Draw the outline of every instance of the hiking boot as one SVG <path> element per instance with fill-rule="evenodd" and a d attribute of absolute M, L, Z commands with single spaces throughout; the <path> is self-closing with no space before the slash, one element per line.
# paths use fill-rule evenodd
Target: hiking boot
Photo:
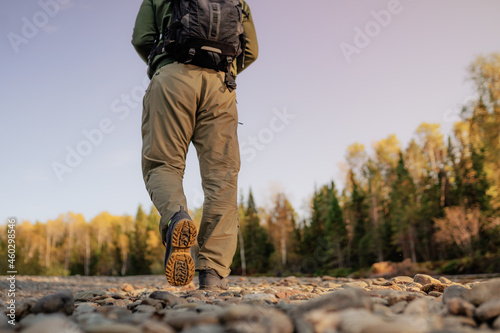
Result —
<path fill-rule="evenodd" d="M 221 277 L 214 269 L 208 269 L 204 270 L 199 270 L 199 290 L 210 290 L 214 291 L 221 290 L 228 290 L 229 288 L 228 283 L 226 279 Z"/>
<path fill-rule="evenodd" d="M 190 253 L 190 247 L 194 245 L 196 240 L 197 232 L 195 225 L 186 211 L 182 205 L 180 211 L 174 214 L 169 222 L 166 237 L 166 250 L 164 264 L 166 277 L 171 286 L 183 286 L 188 284 L 193 280 L 195 269 L 195 265 Z"/>

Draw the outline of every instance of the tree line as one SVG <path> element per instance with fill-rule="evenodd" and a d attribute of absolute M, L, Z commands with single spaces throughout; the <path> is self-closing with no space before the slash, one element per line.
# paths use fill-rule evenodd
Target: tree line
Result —
<path fill-rule="evenodd" d="M 500 55 L 494 54 L 476 60 L 468 69 L 478 95 L 463 107 L 450 135 L 445 138 L 438 124 L 423 123 L 417 128 L 413 138 L 404 148 L 394 134 L 374 143 L 371 150 L 356 142 L 347 148 L 343 170 L 342 188 L 333 182 L 316 188 L 310 202 L 310 217 L 299 219 L 285 193 L 276 192 L 268 209 L 256 207 L 252 191 L 240 199 L 238 247 L 231 267 L 234 274 L 346 274 L 382 261 L 445 262 L 444 269 L 451 273 L 487 271 L 500 273 Z M 23 222 L 16 227 L 16 265 L 19 273 L 57 275 L 73 274 L 90 275 L 119 275 L 162 274 L 164 250 L 158 230 L 159 215 L 154 207 L 147 213 L 139 206 L 136 216 L 114 216 L 104 212 L 87 222 L 80 214 L 69 213 L 44 223 Z M 7 253 L 7 232 L 0 234 L 0 251 Z M 198 224 L 203 210 L 198 209 L 191 214 Z"/>

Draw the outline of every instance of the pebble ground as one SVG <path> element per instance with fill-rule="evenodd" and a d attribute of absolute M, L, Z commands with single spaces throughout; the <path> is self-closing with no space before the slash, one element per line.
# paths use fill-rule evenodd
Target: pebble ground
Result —
<path fill-rule="evenodd" d="M 437 333 L 500 332 L 500 279 L 486 279 L 463 282 L 453 281 L 447 278 L 419 274 L 409 277 L 351 279 L 326 276 L 314 278 L 229 277 L 230 290 L 218 292 L 197 290 L 197 278 L 186 287 L 170 287 L 163 276 L 103 277 L 54 277 L 18 276 L 16 282 L 15 310 L 9 309 L 7 293 L 2 291 L 0 301 L 0 332 L 46 333 L 161 333 L 276 332 L 290 333 L 294 332 L 355 333 Z M 1 278 L 0 287 L 3 291 L 8 290 L 7 276 Z M 16 315 L 15 326 L 8 322 L 11 311 Z"/>

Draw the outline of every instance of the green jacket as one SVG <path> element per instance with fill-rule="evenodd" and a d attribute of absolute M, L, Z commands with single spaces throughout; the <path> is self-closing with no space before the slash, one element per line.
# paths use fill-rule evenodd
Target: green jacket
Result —
<path fill-rule="evenodd" d="M 156 46 L 154 42 L 156 37 L 170 24 L 173 9 L 170 1 L 160 0 L 144 0 L 139 10 L 136 20 L 132 38 L 132 43 L 141 58 L 147 63 L 151 49 Z M 244 61 L 244 67 L 242 61 L 243 57 L 239 57 L 233 64 L 233 75 L 235 76 L 246 68 L 257 59 L 258 53 L 258 45 L 255 28 L 253 22 L 249 6 L 244 0 L 242 0 L 243 9 L 248 15 L 243 17 L 243 25 L 246 36 L 246 45 Z M 161 67 L 166 65 L 175 61 L 173 57 L 166 53 L 155 56 L 148 71 L 149 78 Z"/>

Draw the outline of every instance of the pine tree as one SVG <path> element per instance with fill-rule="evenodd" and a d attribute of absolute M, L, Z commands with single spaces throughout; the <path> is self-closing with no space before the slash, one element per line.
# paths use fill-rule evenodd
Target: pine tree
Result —
<path fill-rule="evenodd" d="M 394 242 L 398 244 L 405 258 L 411 258 L 412 262 L 417 262 L 416 249 L 416 241 L 417 243 L 416 230 L 415 185 L 408 171 L 405 166 L 403 155 L 401 152 L 396 172 L 397 177 L 393 185 L 391 196 L 391 205 L 390 210 L 393 229 L 395 238 Z"/>
<path fill-rule="evenodd" d="M 245 255 L 248 274 L 262 273 L 266 272 L 270 269 L 269 262 L 270 255 L 274 250 L 274 248 L 270 242 L 266 229 L 261 226 L 259 217 L 251 189 L 250 191 L 244 217 L 244 230 L 242 231 L 243 239 L 245 246 Z"/>
<path fill-rule="evenodd" d="M 334 259 L 337 263 L 337 268 L 344 268 L 346 263 L 345 262 L 346 250 L 348 238 L 347 227 L 345 223 L 343 213 L 339 203 L 337 190 L 336 189 L 333 180 L 329 189 L 330 196 L 328 213 L 327 234 L 331 240 L 327 243 L 331 244 L 334 251 Z"/>
<path fill-rule="evenodd" d="M 129 273 L 136 275 L 149 274 L 150 272 L 149 268 L 150 264 L 146 257 L 147 241 L 148 221 L 147 216 L 144 212 L 141 205 L 139 206 L 136 215 L 132 239 L 130 261 L 131 259 L 131 272 Z"/>
<path fill-rule="evenodd" d="M 352 234 L 351 249 L 351 263 L 355 266 L 360 267 L 364 267 L 373 262 L 373 253 L 371 249 L 373 243 L 372 239 L 372 235 L 369 224 L 367 223 L 368 219 L 366 196 L 359 184 L 354 173 L 351 170 L 349 178 L 351 183 L 351 201 L 349 205 L 349 211 Z"/>

